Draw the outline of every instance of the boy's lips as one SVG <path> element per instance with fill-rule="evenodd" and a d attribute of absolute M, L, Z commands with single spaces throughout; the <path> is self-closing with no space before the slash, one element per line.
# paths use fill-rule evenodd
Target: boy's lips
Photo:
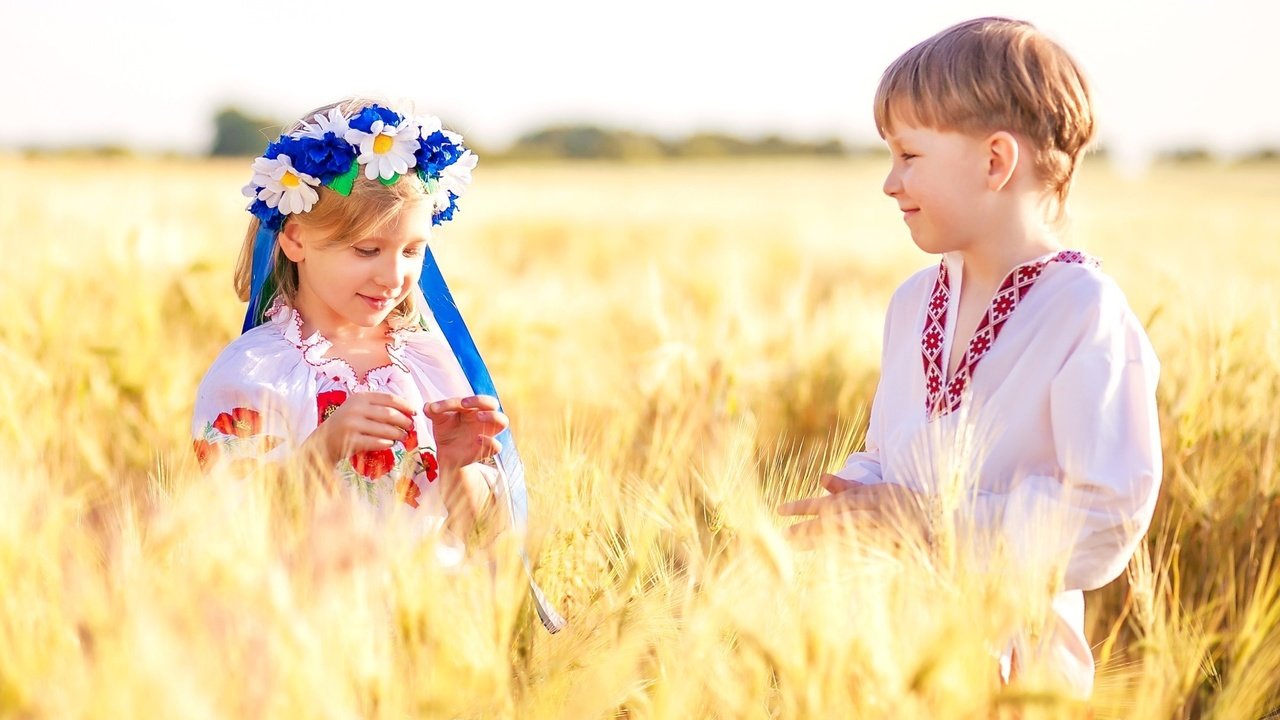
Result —
<path fill-rule="evenodd" d="M 904 220 L 909 219 L 919 212 L 919 208 L 899 208 L 903 212 Z"/>

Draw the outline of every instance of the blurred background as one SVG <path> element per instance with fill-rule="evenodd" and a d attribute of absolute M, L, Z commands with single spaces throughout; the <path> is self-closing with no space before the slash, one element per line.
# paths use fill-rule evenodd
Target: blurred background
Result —
<path fill-rule="evenodd" d="M 234 1 L 191 5 L 136 0 L 107 4 L 66 0 L 6 2 L 0 36 L 4 94 L 22 105 L 0 119 L 0 146 L 18 150 L 90 149 L 99 151 L 182 154 L 257 152 L 237 136 L 237 120 L 264 125 L 287 121 L 322 103 L 355 93 L 413 100 L 490 155 L 638 158 L 680 156 L 856 153 L 879 147 L 869 105 L 882 68 L 905 49 L 955 22 L 985 14 L 1030 20 L 1074 53 L 1092 82 L 1101 121 L 1099 149 L 1134 173 L 1158 157 L 1272 158 L 1280 144 L 1280 96 L 1265 90 L 1280 61 L 1271 30 L 1280 20 L 1280 9 L 1270 3 L 1195 0 L 960 2 L 922 0 L 907 7 L 801 0 L 785 3 L 660 0 L 611 8 L 587 1 L 421 3 L 365 8 L 328 0 L 300 3 Z"/>
<path fill-rule="evenodd" d="M 1280 711 L 1280 269 L 1280 101 L 1276 3 L 1166 1 L 829 3 L 677 2 L 184 3 L 4 0 L 0 19 L 0 275 L 0 718 L 431 717 L 492 718 L 881 717 L 1260 718 Z M 892 534 L 864 533 L 830 553 L 792 553 L 781 538 L 777 502 L 818 492 L 816 480 L 860 446 L 879 371 L 884 308 L 905 277 L 938 261 L 918 251 L 881 186 L 889 161 L 872 124 L 871 99 L 882 69 L 904 50 L 957 21 L 995 13 L 1030 20 L 1063 44 L 1092 80 L 1101 134 L 1076 179 L 1065 243 L 1101 257 L 1144 325 L 1163 364 L 1158 400 L 1166 472 L 1153 525 L 1124 576 L 1087 595 L 1087 632 L 1099 667 L 1093 700 L 1082 704 L 1033 672 L 1006 688 L 996 682 L 991 647 L 1044 619 L 1049 582 L 1035 573 L 1001 573 L 901 546 Z M 314 493 L 313 478 L 208 479 L 195 466 L 190 425 L 195 389 L 218 352 L 239 333 L 244 308 L 231 291 L 232 268 L 249 220 L 240 188 L 277 127 L 324 103 L 358 93 L 411 101 L 465 136 L 482 158 L 457 217 L 433 235 L 433 248 L 495 377 L 527 467 L 532 511 L 528 548 L 540 583 L 570 625 L 556 637 L 538 630 L 512 549 L 449 574 L 432 565 L 432 549 Z"/>

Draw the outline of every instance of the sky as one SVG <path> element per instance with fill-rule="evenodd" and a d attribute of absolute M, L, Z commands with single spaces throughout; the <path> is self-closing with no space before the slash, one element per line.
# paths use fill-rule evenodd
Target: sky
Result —
<path fill-rule="evenodd" d="M 120 144 L 142 150 L 203 152 L 212 141 L 212 113 L 225 104 L 289 121 L 315 107 L 357 93 L 411 101 L 479 145 L 499 148 L 525 132 L 550 123 L 590 122 L 676 137 L 704 129 L 754 136 L 776 133 L 802 138 L 835 137 L 860 145 L 879 142 L 871 118 L 871 100 L 881 71 L 901 52 L 954 22 L 988 14 L 1030 20 L 1074 54 L 1092 83 L 1102 142 L 1115 158 L 1140 160 L 1161 149 L 1196 146 L 1227 154 L 1280 145 L 1280 93 L 1275 90 L 1280 61 L 1280 3 L 1252 0 L 1081 1 L 1039 0 L 988 2 L 930 0 L 866 3 L 831 0 L 736 1 L 654 0 L 636 4 L 599 0 L 343 2 L 328 0 L 195 2 L 138 0 L 2 0 L 0 21 L 0 88 L 16 109 L 0 115 L 0 147 Z"/>

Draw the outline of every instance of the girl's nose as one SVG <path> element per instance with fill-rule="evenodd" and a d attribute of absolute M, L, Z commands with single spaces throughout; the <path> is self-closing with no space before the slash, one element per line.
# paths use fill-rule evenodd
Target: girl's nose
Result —
<path fill-rule="evenodd" d="M 380 264 L 379 270 L 375 277 L 375 281 L 379 286 L 390 289 L 400 287 L 402 279 L 406 274 L 401 260 L 397 257 L 393 257 L 386 262 Z"/>

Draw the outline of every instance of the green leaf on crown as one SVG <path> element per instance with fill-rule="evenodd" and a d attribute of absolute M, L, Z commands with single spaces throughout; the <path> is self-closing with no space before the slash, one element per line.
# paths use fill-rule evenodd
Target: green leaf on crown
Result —
<path fill-rule="evenodd" d="M 395 173 L 389 178 L 383 178 L 380 176 L 380 181 L 383 185 L 388 186 L 392 185 L 399 179 L 400 175 L 399 173 Z"/>
<path fill-rule="evenodd" d="M 342 174 L 335 177 L 327 184 L 331 189 L 343 196 L 349 196 L 352 191 L 354 182 L 359 172 L 359 165 L 358 161 L 353 159 L 351 164 L 347 171 Z"/>

